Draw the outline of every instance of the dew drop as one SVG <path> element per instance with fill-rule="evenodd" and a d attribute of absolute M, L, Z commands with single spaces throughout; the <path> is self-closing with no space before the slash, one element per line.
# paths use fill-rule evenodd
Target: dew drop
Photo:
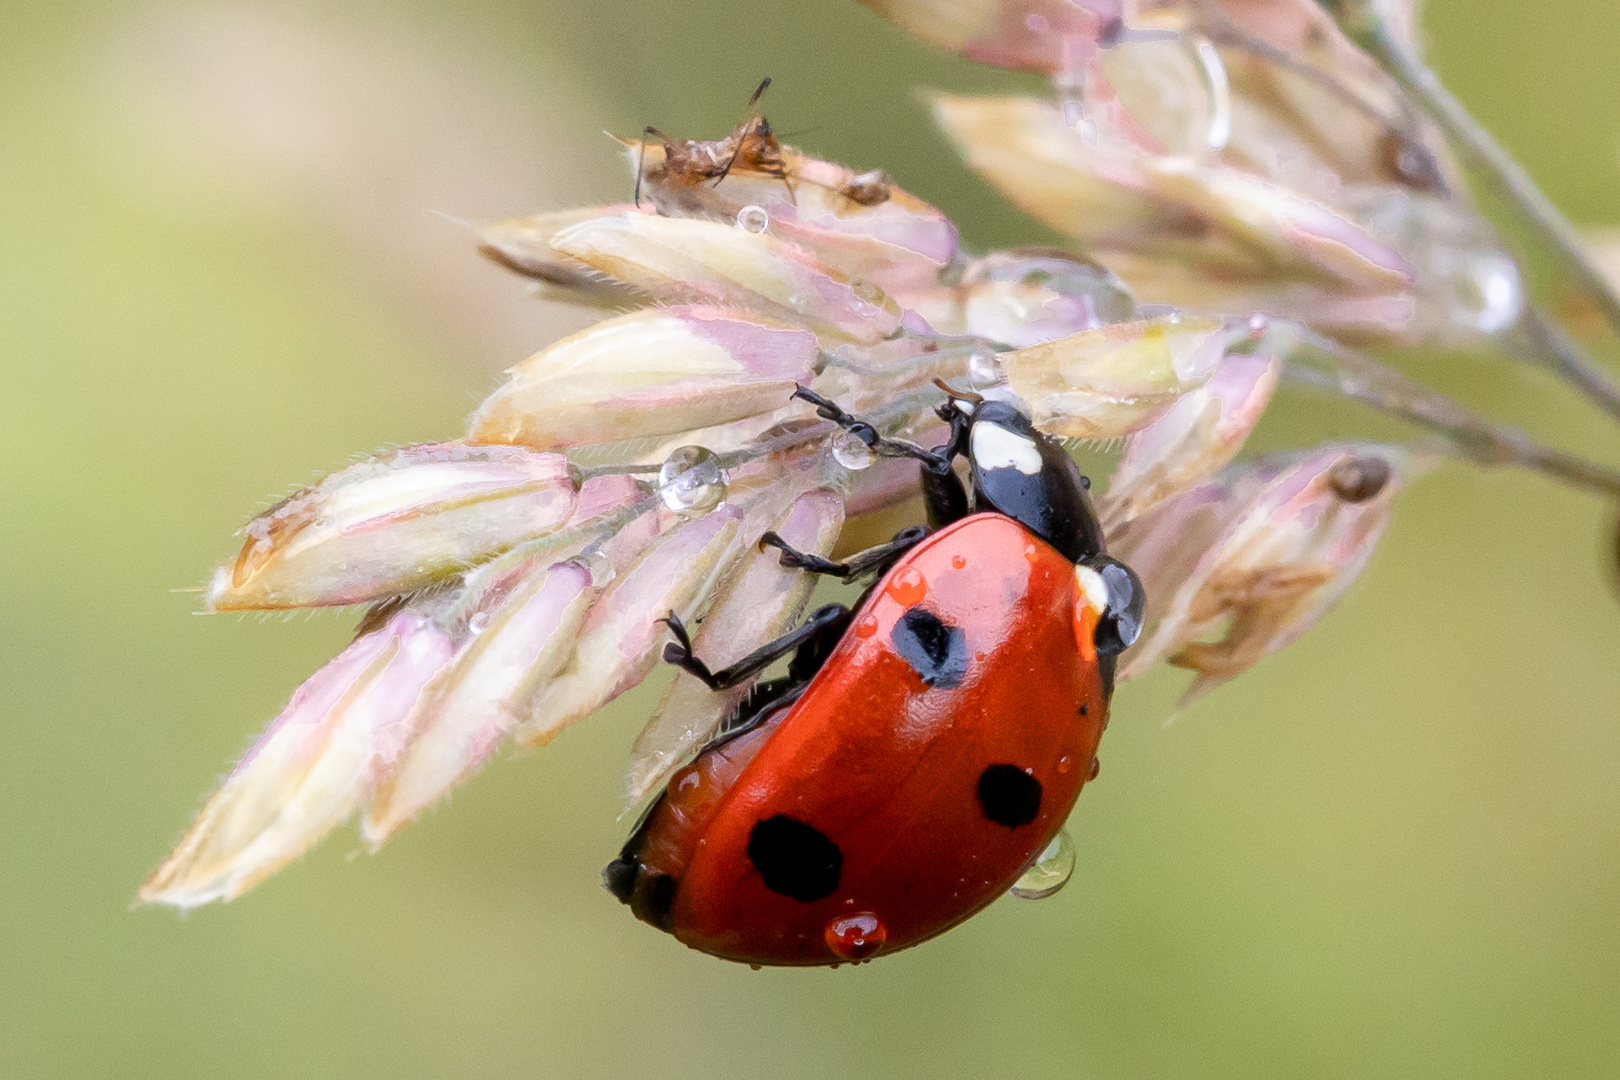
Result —
<path fill-rule="evenodd" d="M 967 561 L 965 557 L 961 555 L 954 555 L 951 560 L 953 568 L 958 569 L 963 569 L 967 565 Z"/>
<path fill-rule="evenodd" d="M 1057 771 L 1061 774 L 1067 774 L 1072 767 L 1072 758 L 1068 755 L 1063 755 L 1059 760 L 1057 764 Z"/>
<path fill-rule="evenodd" d="M 1076 857 L 1074 845 L 1066 830 L 1061 830 L 1010 889 L 1012 895 L 1025 899 L 1043 899 L 1056 893 L 1070 880 L 1075 866 Z"/>
<path fill-rule="evenodd" d="M 673 451 L 660 470 L 658 492 L 665 506 L 678 513 L 692 515 L 703 513 L 713 509 L 724 501 L 727 493 L 726 479 L 715 454 L 702 446 L 685 446 Z"/>
<path fill-rule="evenodd" d="M 887 587 L 888 594 L 898 603 L 909 608 L 921 602 L 927 596 L 927 582 L 923 575 L 913 567 L 907 567 L 894 576 Z"/>
<path fill-rule="evenodd" d="M 852 471 L 860 471 L 866 469 L 873 463 L 874 457 L 872 450 L 853 433 L 847 430 L 840 430 L 831 440 L 832 454 L 836 461 L 845 468 Z"/>
<path fill-rule="evenodd" d="M 870 615 L 865 615 L 856 622 L 854 628 L 855 634 L 861 638 L 868 638 L 874 635 L 877 629 L 877 619 Z"/>
<path fill-rule="evenodd" d="M 1516 266 L 1507 256 L 1496 253 L 1477 253 L 1459 259 L 1449 276 L 1449 313 L 1454 323 L 1467 329 L 1487 335 L 1497 334 L 1514 325 L 1522 314 L 1524 301 L 1522 285 Z"/>
<path fill-rule="evenodd" d="M 769 226 L 770 221 L 768 212 L 761 206 L 750 204 L 739 209 L 736 216 L 736 225 L 745 231 L 757 234 L 765 232 Z"/>
<path fill-rule="evenodd" d="M 864 960 L 876 954 L 886 941 L 886 928 L 879 918 L 871 912 L 859 912 L 831 920 L 826 926 L 824 936 L 827 945 L 835 955 L 854 961 Z"/>
<path fill-rule="evenodd" d="M 997 385 L 1004 381 L 1005 376 L 1000 363 L 993 352 L 977 350 L 969 354 L 967 362 L 969 382 L 975 387 L 987 387 Z"/>
<path fill-rule="evenodd" d="M 1094 756 L 1091 761 L 1088 771 L 1088 780 L 1095 780 L 1100 773 L 1100 758 Z"/>
<path fill-rule="evenodd" d="M 603 551 L 596 551 L 585 556 L 580 560 L 590 577 L 592 587 L 602 588 L 611 582 L 615 576 L 616 571 L 612 561 Z"/>
<path fill-rule="evenodd" d="M 469 633 L 474 636 L 478 636 L 487 628 L 490 618 L 489 613 L 480 611 L 473 614 L 468 620 L 467 627 Z"/>

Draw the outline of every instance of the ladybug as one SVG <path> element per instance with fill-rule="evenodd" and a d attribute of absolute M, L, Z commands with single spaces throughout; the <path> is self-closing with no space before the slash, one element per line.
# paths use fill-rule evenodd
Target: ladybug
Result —
<path fill-rule="evenodd" d="M 1007 891 L 1055 837 L 1096 765 L 1095 751 L 1107 721 L 1116 657 L 1139 633 L 1144 599 L 1136 574 L 1107 554 L 1085 480 L 1070 457 L 1013 405 L 940 386 L 951 396 L 936 411 L 951 426 L 947 443 L 933 450 L 885 437 L 826 398 L 801 387 L 796 393 L 880 455 L 918 459 L 931 527 L 910 529 L 841 563 L 796 551 L 771 532 L 759 544 L 780 549 L 782 565 L 849 581 L 876 576 L 853 610 L 835 603 L 817 609 L 803 625 L 718 672 L 694 656 L 683 623 L 671 612 L 664 659 L 719 690 L 741 684 L 790 655 L 786 676 L 758 683 L 717 737 L 670 781 L 604 875 L 604 883 L 637 917 L 700 951 L 754 965 L 821 965 L 863 960 L 922 942 L 961 922 Z M 965 455 L 972 484 L 965 488 L 953 465 Z"/>

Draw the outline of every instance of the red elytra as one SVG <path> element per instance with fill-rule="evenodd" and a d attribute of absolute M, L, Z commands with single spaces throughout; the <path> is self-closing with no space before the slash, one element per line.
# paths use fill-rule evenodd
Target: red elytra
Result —
<path fill-rule="evenodd" d="M 1075 564 L 1010 517 L 984 512 L 947 526 L 904 555 L 879 582 L 828 660 L 793 704 L 779 709 L 757 728 L 709 750 L 675 776 L 640 833 L 639 862 L 660 885 L 655 922 L 695 949 L 752 964 L 819 965 L 862 959 L 914 945 L 949 929 L 1003 894 L 1059 831 L 1087 778 L 1107 716 L 1108 696 L 1094 651 L 1076 649 L 1078 635 L 1089 645 L 1096 618 L 1077 584 Z"/>

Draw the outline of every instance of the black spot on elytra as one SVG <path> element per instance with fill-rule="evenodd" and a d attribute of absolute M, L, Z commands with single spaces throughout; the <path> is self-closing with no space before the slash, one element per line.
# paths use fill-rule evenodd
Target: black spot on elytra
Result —
<path fill-rule="evenodd" d="M 1012 828 L 1027 824 L 1034 820 L 1039 812 L 1043 788 L 1036 778 L 1017 766 L 1009 764 L 994 764 L 985 769 L 977 783 L 977 796 L 985 815 L 996 823 Z"/>
<path fill-rule="evenodd" d="M 841 876 L 842 856 L 838 847 L 820 831 L 787 815 L 779 814 L 755 823 L 751 831 L 746 853 L 770 890 L 804 902 L 818 900 L 830 895 L 837 889 Z"/>
<path fill-rule="evenodd" d="M 893 628 L 891 639 L 897 652 L 914 668 L 926 685 L 947 689 L 957 686 L 966 675 L 968 663 L 965 635 L 959 627 L 948 625 L 933 613 L 921 607 L 912 607 L 903 614 Z"/>

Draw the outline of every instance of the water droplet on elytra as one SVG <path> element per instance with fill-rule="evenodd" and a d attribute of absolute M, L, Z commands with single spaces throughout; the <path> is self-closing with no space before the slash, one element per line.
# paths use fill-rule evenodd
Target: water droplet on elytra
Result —
<path fill-rule="evenodd" d="M 768 212 L 761 206 L 750 204 L 739 209 L 736 216 L 736 225 L 745 231 L 756 234 L 765 232 L 769 225 L 770 221 Z"/>
<path fill-rule="evenodd" d="M 867 468 L 873 463 L 874 455 L 870 447 L 852 432 L 840 429 L 831 439 L 832 456 L 841 466 L 852 471 L 859 471 Z"/>
<path fill-rule="evenodd" d="M 1095 780 L 1098 776 L 1100 772 L 1100 758 L 1094 756 L 1091 761 L 1088 773 L 1088 780 Z"/>
<path fill-rule="evenodd" d="M 1066 830 L 1061 830 L 1009 890 L 1012 895 L 1025 899 L 1043 899 L 1056 893 L 1069 881 L 1073 873 L 1076 859 L 1074 845 Z"/>
<path fill-rule="evenodd" d="M 666 507 L 675 512 L 688 515 L 704 513 L 720 505 L 727 495 L 726 479 L 716 454 L 702 446 L 685 446 L 673 451 L 659 472 L 659 495 Z"/>
<path fill-rule="evenodd" d="M 912 566 L 903 569 L 892 578 L 887 587 L 888 594 L 898 603 L 909 608 L 921 602 L 927 596 L 927 582 L 923 575 Z"/>
<path fill-rule="evenodd" d="M 873 636 L 877 629 L 877 620 L 872 615 L 865 615 L 856 622 L 854 628 L 855 634 L 861 638 L 867 638 Z"/>
<path fill-rule="evenodd" d="M 951 560 L 953 568 L 957 569 L 961 569 L 965 568 L 967 561 L 965 557 L 961 555 L 954 555 Z"/>
<path fill-rule="evenodd" d="M 824 936 L 827 945 L 834 954 L 849 960 L 859 961 L 873 956 L 886 942 L 886 928 L 876 915 L 870 912 L 859 912 L 831 920 L 826 926 Z"/>

